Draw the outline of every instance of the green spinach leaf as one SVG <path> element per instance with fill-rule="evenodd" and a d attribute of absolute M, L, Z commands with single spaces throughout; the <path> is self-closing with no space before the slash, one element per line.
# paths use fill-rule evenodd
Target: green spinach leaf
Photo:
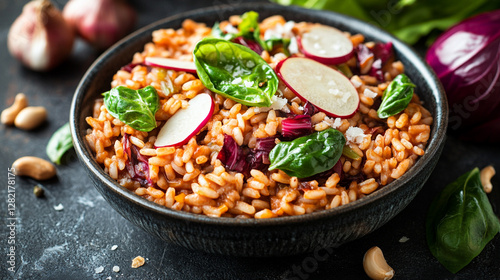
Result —
<path fill-rule="evenodd" d="M 159 97 L 154 87 L 148 86 L 142 89 L 136 90 L 131 89 L 124 86 L 118 86 L 107 92 L 103 93 L 104 97 L 104 103 L 109 113 L 113 116 L 136 130 L 148 132 L 152 130 L 156 127 L 155 113 L 160 108 Z"/>
<path fill-rule="evenodd" d="M 323 131 L 314 133 L 307 136 L 301 137 L 288 142 L 283 141 L 277 144 L 271 151 L 269 155 L 270 163 L 269 170 L 279 169 L 291 176 L 302 178 L 306 178 L 330 169 L 337 163 L 342 154 L 343 148 L 346 142 L 345 138 L 342 133 L 334 129 L 330 128 Z"/>
<path fill-rule="evenodd" d="M 382 102 L 377 112 L 379 118 L 387 118 L 396 114 L 404 110 L 408 105 L 412 99 L 415 86 L 408 77 L 404 74 L 400 74 L 394 78 L 394 79 L 389 85 L 384 92 L 382 98 Z"/>
<path fill-rule="evenodd" d="M 57 130 L 54 133 L 49 140 L 46 149 L 46 153 L 51 161 L 57 164 L 61 164 L 61 159 L 65 152 L 72 148 L 73 146 L 72 138 L 69 123 L 67 123 L 61 127 Z"/>
<path fill-rule="evenodd" d="M 221 39 L 211 38 L 205 38 L 196 45 L 193 53 L 194 61 L 198 75 L 203 84 L 209 89 L 214 92 L 238 102 L 250 106 L 269 107 L 272 103 L 272 97 L 276 92 L 278 85 L 278 79 L 273 69 L 255 52 L 244 46 Z"/>
<path fill-rule="evenodd" d="M 432 202 L 427 215 L 426 227 L 427 243 L 433 255 L 450 271 L 455 273 L 459 271 L 481 252 L 486 245 L 500 230 L 500 222 L 493 212 L 491 205 L 481 185 L 479 168 L 476 168 L 459 177 L 457 180 L 446 186 L 439 196 Z"/>
<path fill-rule="evenodd" d="M 360 156 L 351 148 L 347 145 L 346 144 L 343 148 L 342 154 L 346 157 L 350 158 L 351 159 L 356 160 L 360 158 Z"/>
<path fill-rule="evenodd" d="M 221 30 L 218 22 L 216 22 L 212 28 L 212 37 L 226 40 L 231 41 L 238 37 L 242 37 L 248 40 L 256 41 L 264 50 L 271 51 L 274 47 L 274 46 L 282 44 L 286 55 L 288 56 L 288 46 L 291 40 L 287 38 L 274 38 L 266 40 L 263 40 L 260 35 L 260 30 L 258 22 L 259 16 L 258 12 L 252 11 L 244 13 L 241 17 L 241 21 L 237 28 L 239 32 L 235 33 L 227 33 Z"/>

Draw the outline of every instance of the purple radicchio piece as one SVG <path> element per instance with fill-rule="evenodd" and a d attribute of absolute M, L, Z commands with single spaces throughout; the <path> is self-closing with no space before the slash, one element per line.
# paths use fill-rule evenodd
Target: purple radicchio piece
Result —
<path fill-rule="evenodd" d="M 153 186 L 154 184 L 151 179 L 149 175 L 149 170 L 148 157 L 147 157 L 139 153 L 139 148 L 134 145 L 130 142 L 130 135 L 126 133 L 123 137 L 123 148 L 129 159 L 126 162 L 126 167 L 129 174 L 132 179 L 139 182 L 143 186 Z"/>

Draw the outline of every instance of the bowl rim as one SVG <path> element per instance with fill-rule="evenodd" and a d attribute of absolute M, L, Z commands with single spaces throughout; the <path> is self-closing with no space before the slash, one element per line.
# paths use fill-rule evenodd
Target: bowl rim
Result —
<path fill-rule="evenodd" d="M 99 56 L 88 69 L 78 84 L 73 97 L 70 110 L 70 127 L 75 149 L 80 160 L 86 168 L 96 176 L 111 191 L 116 195 L 122 196 L 129 202 L 137 205 L 162 216 L 194 223 L 218 226 L 259 227 L 290 225 L 324 219 L 331 219 L 361 208 L 385 197 L 403 188 L 425 165 L 430 163 L 439 152 L 445 140 L 448 120 L 448 109 L 446 96 L 439 80 L 432 69 L 414 49 L 387 32 L 369 23 L 345 15 L 330 11 L 310 10 L 295 6 L 282 6 L 271 3 L 256 2 L 233 5 L 219 5 L 187 11 L 161 19 L 145 26 L 125 37 Z M 323 18 L 336 17 L 348 23 L 345 25 L 355 25 L 362 26 L 369 31 L 377 33 L 376 37 L 382 37 L 384 41 L 391 41 L 395 49 L 410 61 L 419 72 L 430 88 L 433 96 L 439 101 L 436 107 L 436 112 L 430 138 L 427 145 L 425 154 L 401 177 L 371 194 L 362 198 L 337 208 L 317 211 L 305 215 L 277 217 L 268 219 L 239 219 L 224 217 L 213 217 L 167 208 L 141 197 L 119 185 L 115 180 L 111 178 L 95 160 L 84 137 L 77 130 L 78 116 L 74 113 L 78 112 L 77 104 L 85 97 L 88 80 L 95 76 L 94 69 L 113 56 L 115 51 L 132 40 L 143 37 L 145 33 L 150 32 L 159 26 L 183 19 L 193 18 L 200 14 L 217 13 L 221 10 L 246 10 L 274 9 L 278 8 L 289 12 L 308 13 L 317 14 Z"/>

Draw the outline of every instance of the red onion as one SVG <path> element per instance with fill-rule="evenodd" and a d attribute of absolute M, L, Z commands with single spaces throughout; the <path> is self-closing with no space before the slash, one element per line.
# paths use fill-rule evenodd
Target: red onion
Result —
<path fill-rule="evenodd" d="M 440 79 L 446 91 L 449 103 L 450 113 L 449 126 L 452 132 L 456 132 L 464 139 L 479 142 L 500 142 L 500 136 L 500 9 L 490 12 L 481 14 L 466 20 L 456 25 L 445 32 L 439 37 L 427 52 L 426 59 Z"/>
<path fill-rule="evenodd" d="M 31 69 L 38 71 L 43 71 L 51 69 L 64 61 L 71 53 L 75 35 L 73 30 L 65 21 L 60 11 L 47 0 L 36 0 L 30 2 L 25 5 L 21 14 L 14 22 L 9 30 L 8 39 L 8 48 L 11 54 L 22 62 L 26 66 Z"/>
<path fill-rule="evenodd" d="M 63 15 L 66 21 L 72 25 L 83 39 L 87 41 L 95 47 L 102 50 L 108 48 L 131 31 L 135 24 L 136 18 L 136 12 L 126 2 L 119 0 L 70 0 L 63 9 Z"/>

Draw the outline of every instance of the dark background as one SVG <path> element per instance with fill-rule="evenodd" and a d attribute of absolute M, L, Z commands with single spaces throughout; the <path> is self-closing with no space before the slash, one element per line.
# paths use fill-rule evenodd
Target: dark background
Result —
<path fill-rule="evenodd" d="M 455 275 L 447 271 L 431 254 L 427 247 L 425 237 L 425 216 L 431 200 L 447 184 L 462 174 L 477 166 L 481 168 L 491 163 L 500 170 L 500 148 L 496 145 L 483 145 L 466 143 L 449 136 L 443 153 L 433 174 L 413 202 L 390 222 L 370 235 L 337 248 L 323 249 L 311 254 L 276 258 L 242 258 L 214 255 L 192 251 L 166 243 L 146 233 L 123 218 L 111 208 L 95 189 L 72 151 L 66 154 L 62 165 L 57 167 L 58 178 L 42 182 L 46 198 L 36 198 L 33 194 L 34 180 L 22 177 L 15 177 L 16 256 L 15 273 L 7 271 L 9 223 L 7 212 L 7 171 L 14 160 L 22 156 L 38 156 L 46 159 L 45 146 L 54 131 L 68 121 L 70 104 L 74 90 L 86 70 L 100 54 L 78 39 L 69 61 L 51 72 L 39 73 L 28 70 L 8 54 L 6 41 L 9 27 L 27 1 L 12 1 L 0 0 L 0 58 L 3 68 L 0 78 L 0 110 L 11 105 L 16 94 L 23 91 L 28 97 L 30 105 L 43 106 L 48 109 L 48 120 L 40 127 L 32 131 L 25 131 L 0 125 L 0 179 L 0 247 L 0 279 L 93 279 L 223 279 L 367 279 L 362 266 L 363 255 L 371 246 L 380 246 L 388 262 L 395 270 L 395 279 L 500 279 L 500 235 L 496 236 L 470 264 Z M 243 1 L 222 0 L 206 1 L 145 1 L 133 0 L 132 4 L 139 14 L 136 29 L 162 18 L 192 9 L 221 4 L 237 5 Z M 493 178 L 494 190 L 489 196 L 496 213 L 500 213 L 500 175 Z M 136 269 L 130 268 L 131 260 L 139 255 L 146 259 L 146 265 Z M 66 1 L 58 0 L 54 3 L 61 9 Z M 53 207 L 59 204 L 64 206 L 63 211 L 56 211 Z M 120 266 L 120 273 L 112 272 L 113 266 Z M 94 271 L 101 266 L 105 269 L 99 275 Z M 410 238 L 406 243 L 398 242 L 404 236 Z M 113 245 L 119 246 L 116 250 L 110 250 Z"/>

